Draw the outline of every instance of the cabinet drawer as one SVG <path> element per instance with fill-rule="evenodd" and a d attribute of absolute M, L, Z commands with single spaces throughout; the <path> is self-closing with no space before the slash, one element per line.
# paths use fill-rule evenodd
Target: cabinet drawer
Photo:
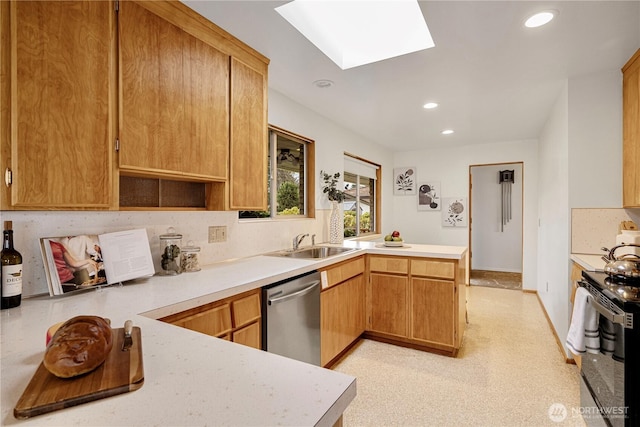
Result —
<path fill-rule="evenodd" d="M 395 256 L 390 257 L 370 256 L 369 261 L 370 271 L 387 272 L 391 273 L 408 274 L 408 266 L 409 264 L 408 259 Z"/>
<path fill-rule="evenodd" d="M 260 318 L 261 316 L 260 293 L 258 292 L 239 299 L 232 302 L 233 322 L 233 326 L 237 328 Z"/>
<path fill-rule="evenodd" d="M 321 273 L 326 274 L 326 281 L 323 279 L 323 288 L 327 288 L 343 282 L 364 272 L 364 257 L 360 257 L 355 259 L 347 261 L 332 267 Z"/>
<path fill-rule="evenodd" d="M 261 349 L 261 333 L 260 322 L 256 322 L 237 330 L 233 332 L 232 340 L 233 342 L 241 344 L 258 349 Z"/>
<path fill-rule="evenodd" d="M 448 261 L 420 260 L 415 260 L 411 260 L 411 272 L 412 276 L 424 276 L 437 278 L 454 279 L 455 277 L 455 263 Z"/>
<path fill-rule="evenodd" d="M 222 335 L 232 329 L 231 318 L 231 310 L 229 304 L 224 304 L 199 313 L 177 320 L 171 323 L 179 326 L 209 335 L 216 336 Z"/>

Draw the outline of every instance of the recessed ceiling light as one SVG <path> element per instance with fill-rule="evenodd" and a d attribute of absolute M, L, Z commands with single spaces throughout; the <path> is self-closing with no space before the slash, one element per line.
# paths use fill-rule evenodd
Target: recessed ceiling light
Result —
<path fill-rule="evenodd" d="M 326 79 L 321 79 L 313 82 L 314 85 L 319 88 L 324 89 L 333 86 L 334 82 L 330 80 Z"/>
<path fill-rule="evenodd" d="M 449 135 L 454 133 L 454 131 L 450 129 L 445 129 L 447 130 L 443 130 L 442 129 L 441 134 L 445 135 Z"/>
<path fill-rule="evenodd" d="M 433 109 L 439 106 L 438 105 L 438 104 L 434 102 L 429 102 L 425 104 L 424 103 L 423 108 L 428 109 Z"/>
<path fill-rule="evenodd" d="M 550 22 L 554 17 L 557 11 L 550 10 L 537 13 L 528 18 L 525 23 L 525 26 L 529 28 L 534 28 L 542 26 Z"/>
<path fill-rule="evenodd" d="M 371 0 L 349 1 L 294 0 L 274 9 L 343 70 L 433 47 L 434 43 L 417 0 Z"/>

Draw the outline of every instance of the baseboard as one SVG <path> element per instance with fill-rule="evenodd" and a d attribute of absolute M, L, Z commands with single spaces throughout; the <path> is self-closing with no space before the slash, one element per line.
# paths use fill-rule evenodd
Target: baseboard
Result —
<path fill-rule="evenodd" d="M 550 328 L 556 341 L 559 350 L 563 358 L 567 364 L 575 364 L 575 361 L 572 359 L 567 357 L 564 349 L 564 345 L 562 339 L 561 341 L 552 322 L 538 293 L 537 290 L 523 290 L 523 292 L 535 294 L 541 308 L 544 314 Z"/>

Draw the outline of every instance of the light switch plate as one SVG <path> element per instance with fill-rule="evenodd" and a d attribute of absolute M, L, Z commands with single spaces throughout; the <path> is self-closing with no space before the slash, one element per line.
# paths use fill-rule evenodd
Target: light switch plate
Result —
<path fill-rule="evenodd" d="M 227 232 L 227 226 L 209 226 L 208 235 L 208 242 L 211 243 L 226 242 Z"/>

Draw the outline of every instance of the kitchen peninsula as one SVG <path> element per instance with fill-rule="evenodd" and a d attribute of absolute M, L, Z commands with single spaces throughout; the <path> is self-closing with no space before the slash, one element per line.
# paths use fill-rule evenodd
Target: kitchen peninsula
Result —
<path fill-rule="evenodd" d="M 204 267 L 200 272 L 169 277 L 154 277 L 149 279 L 58 298 L 38 297 L 25 300 L 21 307 L 1 312 L 2 425 L 311 425 L 330 426 L 340 421 L 342 414 L 356 395 L 356 381 L 353 377 L 191 331 L 154 320 L 222 299 L 300 274 L 363 255 L 448 259 L 462 262 L 467 256 L 467 248 L 409 244 L 402 248 L 385 248 L 371 242 L 344 242 L 356 250 L 322 260 L 316 260 L 260 256 L 231 260 Z M 84 313 L 110 318 L 114 329 L 129 319 L 141 329 L 145 383 L 139 390 L 23 420 L 15 420 L 12 409 L 43 358 L 46 329 L 50 325 Z"/>

